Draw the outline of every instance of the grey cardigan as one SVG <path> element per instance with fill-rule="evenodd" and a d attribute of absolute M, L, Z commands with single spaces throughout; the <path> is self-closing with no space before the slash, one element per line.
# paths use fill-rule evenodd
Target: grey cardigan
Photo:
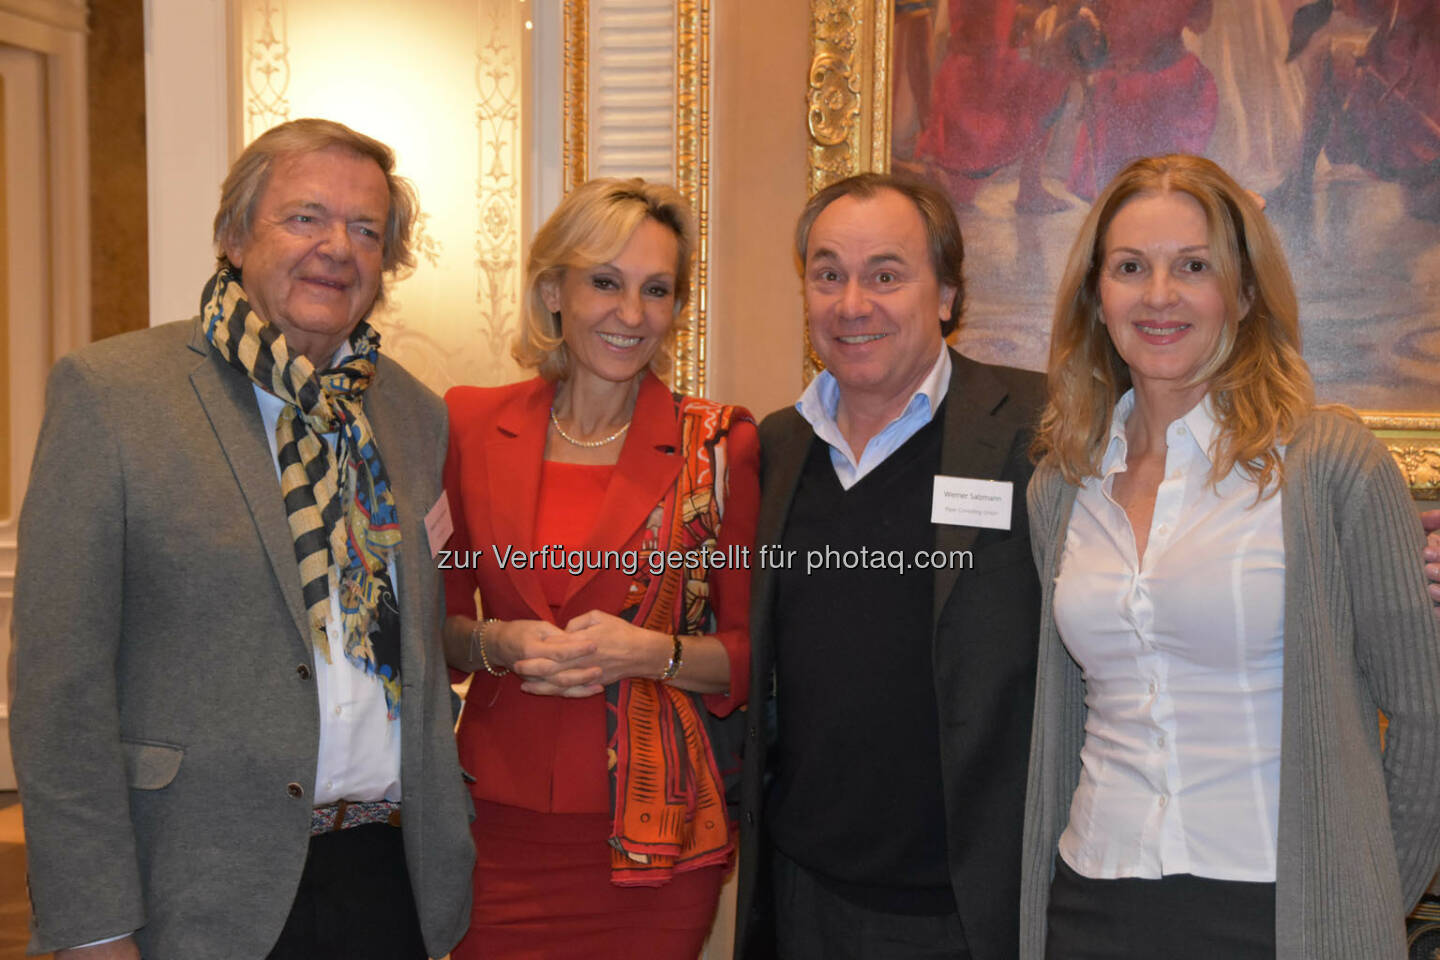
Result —
<path fill-rule="evenodd" d="M 1400 960 L 1406 953 L 1403 917 L 1423 892 L 1440 862 L 1440 639 L 1425 588 L 1420 557 L 1424 538 L 1403 481 L 1385 449 L 1361 424 L 1332 412 L 1316 411 L 1304 421 L 1286 452 L 1282 512 L 1286 556 L 1282 743 L 1276 898 L 1277 960 Z M 1053 466 L 1040 467 L 1027 491 L 1033 546 L 1043 592 L 1036 698 L 1025 817 L 1021 895 L 1021 960 L 1040 960 L 1044 956 L 1046 905 L 1057 846 L 1079 778 L 1086 712 L 1084 677 L 1061 643 L 1052 614 L 1054 583 L 1076 490 Z M 1380 754 L 1377 707 L 1390 719 L 1384 754 Z"/>

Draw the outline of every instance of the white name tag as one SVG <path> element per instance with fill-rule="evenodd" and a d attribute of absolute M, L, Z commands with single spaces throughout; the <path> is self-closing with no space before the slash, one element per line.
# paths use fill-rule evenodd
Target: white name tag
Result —
<path fill-rule="evenodd" d="M 934 481 L 931 519 L 933 523 L 968 526 L 1005 530 L 1010 530 L 1013 492 L 1013 483 L 1006 481 L 994 481 L 936 475 Z"/>
<path fill-rule="evenodd" d="M 433 560 L 435 558 L 453 533 L 453 524 L 447 494 L 442 492 L 434 505 L 427 513 L 424 521 Z"/>

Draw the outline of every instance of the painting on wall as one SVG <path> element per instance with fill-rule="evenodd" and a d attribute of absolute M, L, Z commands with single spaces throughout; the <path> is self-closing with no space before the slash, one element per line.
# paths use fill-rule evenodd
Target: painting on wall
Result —
<path fill-rule="evenodd" d="M 954 201 L 966 240 L 969 307 L 955 346 L 977 359 L 1043 370 L 1053 298 L 1068 248 L 1098 191 L 1133 157 L 1170 151 L 1205 154 L 1266 200 L 1267 214 L 1282 236 L 1300 297 L 1305 351 L 1323 400 L 1349 403 L 1385 434 L 1417 490 L 1440 489 L 1440 453 L 1436 452 L 1440 402 L 1440 4 L 1426 0 L 1068 0 L 1054 3 L 1013 0 L 814 0 L 811 83 L 812 187 L 861 168 L 911 171 L 944 187 Z"/>

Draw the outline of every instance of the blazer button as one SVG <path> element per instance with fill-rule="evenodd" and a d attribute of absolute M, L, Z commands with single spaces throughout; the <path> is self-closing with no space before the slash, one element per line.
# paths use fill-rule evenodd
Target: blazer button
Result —
<path fill-rule="evenodd" d="M 753 811 L 747 811 L 745 815 L 747 824 L 748 825 L 753 827 L 755 823 L 755 815 Z"/>
<path fill-rule="evenodd" d="M 306 664 L 302 663 L 296 666 L 296 672 L 301 680 L 308 680 L 311 676 L 311 668 Z"/>
<path fill-rule="evenodd" d="M 297 782 L 292 782 L 287 785 L 286 790 L 290 797 L 299 799 L 304 796 L 304 790 L 301 784 Z"/>

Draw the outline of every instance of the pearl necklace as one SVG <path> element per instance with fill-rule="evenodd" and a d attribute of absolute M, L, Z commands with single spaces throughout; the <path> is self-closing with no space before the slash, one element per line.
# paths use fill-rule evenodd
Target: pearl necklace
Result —
<path fill-rule="evenodd" d="M 629 421 L 611 435 L 602 439 L 588 441 L 575 438 L 566 433 L 559 423 L 552 405 L 550 412 L 550 422 L 560 437 L 574 446 L 585 448 L 597 448 L 609 444 L 624 435 L 630 426 Z"/>

